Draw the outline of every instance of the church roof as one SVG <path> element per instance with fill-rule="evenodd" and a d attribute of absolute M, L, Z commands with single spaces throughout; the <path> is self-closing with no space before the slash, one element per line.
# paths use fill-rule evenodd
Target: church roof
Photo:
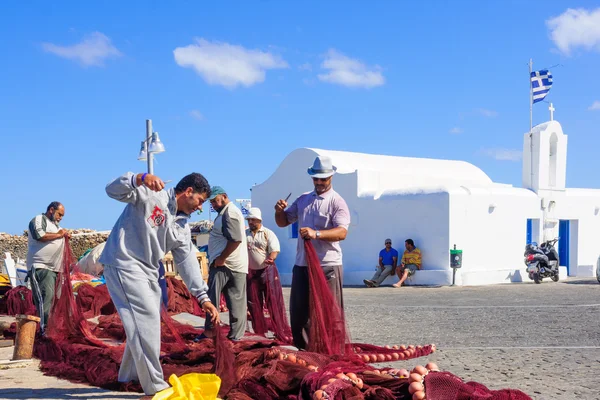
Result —
<path fill-rule="evenodd" d="M 480 169 L 472 164 L 464 161 L 437 159 L 405 157 L 341 151 L 326 150 L 320 149 L 309 149 L 320 155 L 326 155 L 332 158 L 334 164 L 338 169 L 337 173 L 350 173 L 362 169 L 386 172 L 394 171 L 406 175 L 410 175 L 418 177 L 427 177 L 443 179 L 477 182 L 484 185 L 492 183 L 492 180 Z"/>

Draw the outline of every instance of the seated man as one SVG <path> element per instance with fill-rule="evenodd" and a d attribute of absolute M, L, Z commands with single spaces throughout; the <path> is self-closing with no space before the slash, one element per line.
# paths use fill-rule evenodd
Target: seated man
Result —
<path fill-rule="evenodd" d="M 397 274 L 400 279 L 400 281 L 392 286 L 397 288 L 401 287 L 404 282 L 408 277 L 413 275 L 417 269 L 420 270 L 421 268 L 421 251 L 415 247 L 413 239 L 407 239 L 405 242 L 405 246 L 406 250 L 404 251 L 400 266 L 397 270 Z"/>
<path fill-rule="evenodd" d="M 364 279 L 363 281 L 368 287 L 377 287 L 391 274 L 393 274 L 396 268 L 398 259 L 398 251 L 392 248 L 392 244 L 391 239 L 385 239 L 385 248 L 380 251 L 379 256 L 379 264 L 375 273 L 371 280 Z"/>

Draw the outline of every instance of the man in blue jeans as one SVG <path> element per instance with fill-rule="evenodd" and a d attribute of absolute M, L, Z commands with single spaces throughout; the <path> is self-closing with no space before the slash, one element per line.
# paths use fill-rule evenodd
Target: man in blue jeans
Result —
<path fill-rule="evenodd" d="M 394 272 L 397 265 L 398 257 L 398 251 L 392 248 L 392 242 L 389 238 L 385 240 L 385 248 L 380 251 L 379 256 L 379 262 L 376 272 L 371 280 L 364 279 L 363 281 L 367 287 L 378 287 L 388 276 Z"/>

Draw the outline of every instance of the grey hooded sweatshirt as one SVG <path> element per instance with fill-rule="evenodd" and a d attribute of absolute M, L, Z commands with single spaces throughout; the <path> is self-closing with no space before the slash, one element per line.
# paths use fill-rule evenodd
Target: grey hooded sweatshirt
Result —
<path fill-rule="evenodd" d="M 202 303 L 209 300 L 207 293 L 208 287 L 202 278 L 199 264 L 196 255 L 196 248 L 191 239 L 191 233 L 188 223 L 189 215 L 177 211 L 176 199 L 174 189 L 163 190 L 157 193 L 144 186 L 136 187 L 136 174 L 129 172 L 106 185 L 106 191 L 109 197 L 128 204 L 115 224 L 108 238 L 99 262 L 107 266 L 128 271 L 142 271 L 152 281 L 158 281 L 159 262 L 167 252 L 171 251 L 177 270 L 191 293 Z"/>

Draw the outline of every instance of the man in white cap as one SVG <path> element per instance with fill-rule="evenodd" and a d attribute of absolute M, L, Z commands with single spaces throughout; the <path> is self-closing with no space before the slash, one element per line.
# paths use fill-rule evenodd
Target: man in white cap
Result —
<path fill-rule="evenodd" d="M 275 219 L 278 227 L 285 227 L 297 221 L 299 229 L 297 252 L 293 273 L 290 300 L 290 315 L 292 332 L 295 346 L 299 348 L 306 348 L 305 334 L 308 338 L 309 302 L 309 278 L 303 240 L 311 239 L 328 282 L 329 288 L 343 311 L 343 297 L 342 293 L 343 279 L 342 254 L 340 242 L 346 238 L 348 228 L 350 224 L 350 212 L 345 201 L 332 187 L 332 177 L 336 170 L 328 156 L 318 156 L 307 172 L 313 181 L 314 191 L 302 194 L 289 207 L 286 201 L 282 199 L 275 204 Z"/>
<path fill-rule="evenodd" d="M 262 219 L 261 210 L 256 207 L 251 207 L 246 218 L 249 227 L 246 231 L 246 236 L 248 248 L 249 269 L 247 282 L 248 306 L 252 319 L 252 323 L 254 332 L 264 336 L 268 330 L 268 323 L 264 317 L 263 309 L 265 302 L 269 313 L 272 330 L 280 340 L 288 340 L 291 334 L 285 313 L 285 307 L 282 290 L 275 262 L 280 250 L 280 243 L 274 232 L 262 225 Z M 283 330 L 286 334 L 282 335 Z"/>

